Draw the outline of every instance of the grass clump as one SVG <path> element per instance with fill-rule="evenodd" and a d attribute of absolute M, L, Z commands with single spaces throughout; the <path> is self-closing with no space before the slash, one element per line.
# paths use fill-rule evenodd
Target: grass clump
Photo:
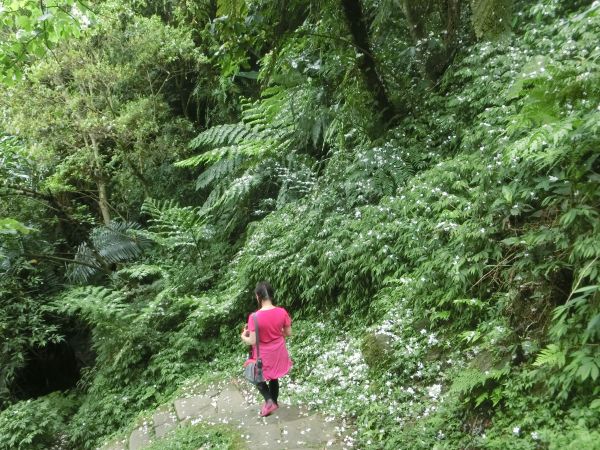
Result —
<path fill-rule="evenodd" d="M 239 436 L 231 430 L 223 426 L 206 426 L 199 423 L 194 425 L 182 426 L 172 431 L 161 439 L 156 441 L 146 448 L 150 450 L 240 450 L 245 449 L 243 442 Z"/>

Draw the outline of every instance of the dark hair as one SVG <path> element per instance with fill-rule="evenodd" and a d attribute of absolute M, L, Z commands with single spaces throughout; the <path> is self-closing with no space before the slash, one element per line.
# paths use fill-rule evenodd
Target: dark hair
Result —
<path fill-rule="evenodd" d="M 268 299 L 274 302 L 274 295 L 272 286 L 266 281 L 262 281 L 257 284 L 254 292 L 258 297 L 262 301 Z"/>

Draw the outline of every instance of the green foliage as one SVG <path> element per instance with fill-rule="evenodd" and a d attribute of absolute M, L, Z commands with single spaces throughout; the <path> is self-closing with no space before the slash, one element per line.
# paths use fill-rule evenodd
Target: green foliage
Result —
<path fill-rule="evenodd" d="M 19 234 L 27 234 L 32 231 L 32 229 L 24 225 L 18 221 L 14 219 L 9 218 L 0 219 L 0 234 L 14 235 Z"/>
<path fill-rule="evenodd" d="M 564 367 L 566 360 L 566 356 L 564 352 L 555 344 L 550 344 L 547 348 L 543 349 L 539 354 L 534 363 L 535 366 L 541 366 L 546 365 L 552 367 L 556 366 L 560 368 Z"/>
<path fill-rule="evenodd" d="M 595 450 L 600 448 L 599 440 L 600 434 L 596 431 L 591 431 L 585 428 L 577 427 L 574 429 L 568 431 L 565 435 L 555 434 L 550 434 L 547 439 L 550 443 L 549 450 L 556 450 L 561 449 L 572 450 L 578 449 Z"/>
<path fill-rule="evenodd" d="M 217 450 L 234 450 L 244 448 L 240 437 L 231 430 L 224 427 L 209 427 L 202 425 L 193 425 L 179 428 L 169 434 L 163 439 L 152 444 L 147 448 L 150 450 L 195 450 L 199 448 L 205 447 Z"/>
<path fill-rule="evenodd" d="M 34 450 L 41 450 L 51 448 L 56 445 L 61 445 L 65 438 L 64 433 L 66 422 L 78 405 L 73 396 L 66 397 L 58 393 L 53 393 L 46 396 L 33 400 L 18 403 L 0 412 L 0 428 L 3 432 L 0 436 L 0 449 L 6 450 L 13 449 L 23 450 L 27 449 Z"/>
<path fill-rule="evenodd" d="M 0 83 L 12 83 L 21 78 L 25 63 L 37 57 L 43 57 L 47 51 L 55 48 L 57 43 L 70 37 L 77 36 L 90 25 L 93 19 L 92 11 L 83 3 L 73 0 L 63 0 L 47 6 L 44 2 L 30 1 L 11 1 L 3 1 L 0 11 L 0 34 L 1 38 L 0 51 Z"/>

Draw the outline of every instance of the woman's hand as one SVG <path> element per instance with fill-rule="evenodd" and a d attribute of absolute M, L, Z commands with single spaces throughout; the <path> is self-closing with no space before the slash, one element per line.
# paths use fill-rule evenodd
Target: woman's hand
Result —
<path fill-rule="evenodd" d="M 247 327 L 248 326 L 245 326 L 242 331 L 241 336 L 240 334 L 241 339 L 245 344 L 250 345 L 254 345 L 255 343 L 255 335 L 254 333 L 249 331 Z"/>

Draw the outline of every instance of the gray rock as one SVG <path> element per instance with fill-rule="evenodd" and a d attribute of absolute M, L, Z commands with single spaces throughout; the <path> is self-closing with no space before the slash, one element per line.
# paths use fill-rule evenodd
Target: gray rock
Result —
<path fill-rule="evenodd" d="M 248 404 L 238 389 L 232 385 L 227 385 L 216 399 L 218 412 L 221 419 L 226 419 L 231 418 L 236 414 L 244 411 L 248 408 Z"/>
<path fill-rule="evenodd" d="M 292 421 L 306 417 L 307 417 L 311 414 L 309 410 L 305 408 L 296 406 L 280 404 L 280 407 L 267 419 L 277 419 L 280 423 Z"/>
<path fill-rule="evenodd" d="M 153 414 L 153 422 L 155 427 L 162 425 L 167 424 L 177 423 L 177 416 L 173 411 L 169 410 L 165 410 L 161 411 L 159 410 Z"/>
<path fill-rule="evenodd" d="M 245 410 L 237 412 L 231 414 L 232 423 L 234 423 L 239 427 L 251 427 L 260 425 L 265 423 L 265 418 L 259 417 L 259 406 L 252 407 L 255 405 L 246 408 Z"/>
<path fill-rule="evenodd" d="M 271 416 L 263 418 L 258 415 L 262 403 L 255 403 L 256 397 L 247 395 L 248 401 L 234 384 L 227 384 L 219 391 L 177 399 L 173 404 L 176 411 L 172 410 L 170 405 L 164 405 L 155 411 L 152 418 L 152 426 L 145 423 L 133 431 L 129 437 L 129 448 L 124 440 L 120 441 L 114 440 L 99 450 L 136 450 L 143 449 L 153 440 L 160 439 L 176 427 L 196 424 L 200 422 L 210 426 L 225 424 L 233 430 L 237 431 L 250 448 L 270 448 L 282 450 L 296 450 L 310 448 L 316 449 L 337 450 L 343 449 L 342 439 L 335 432 L 336 422 L 326 420 L 320 415 L 315 414 L 303 407 L 282 404 Z"/>
<path fill-rule="evenodd" d="M 129 438 L 129 450 L 137 450 L 142 449 L 147 446 L 151 443 L 151 435 L 150 428 L 146 427 L 140 427 L 132 432 Z"/>
<path fill-rule="evenodd" d="M 282 423 L 282 435 L 284 445 L 291 448 L 300 447 L 304 447 L 325 446 L 330 441 L 336 443 L 337 439 L 334 428 L 331 424 L 324 421 L 323 417 L 317 415 L 313 415 L 308 417 L 288 422 Z"/>
<path fill-rule="evenodd" d="M 126 443 L 126 439 L 123 439 L 119 440 L 115 440 L 108 443 L 99 448 L 101 449 L 99 450 L 127 450 Z"/>
<path fill-rule="evenodd" d="M 155 435 L 157 438 L 161 438 L 167 434 L 170 431 L 176 428 L 177 427 L 177 423 L 165 423 L 155 427 Z"/>
<path fill-rule="evenodd" d="M 213 416 L 216 411 L 213 405 L 214 399 L 209 396 L 193 396 L 195 397 L 182 398 L 175 401 L 174 405 L 178 419 L 182 420 L 190 418 L 203 417 L 208 415 Z"/>
<path fill-rule="evenodd" d="M 157 438 L 161 438 L 166 434 L 173 429 L 177 427 L 178 421 L 176 414 L 172 411 L 171 411 L 169 407 L 165 407 L 163 410 L 159 409 L 153 415 L 154 430 Z"/>
<path fill-rule="evenodd" d="M 260 448 L 262 447 L 271 449 L 276 448 L 274 449 L 282 448 L 283 442 L 279 425 L 274 423 L 269 423 L 245 428 L 241 433 L 242 437 L 249 446 L 251 448 Z"/>

